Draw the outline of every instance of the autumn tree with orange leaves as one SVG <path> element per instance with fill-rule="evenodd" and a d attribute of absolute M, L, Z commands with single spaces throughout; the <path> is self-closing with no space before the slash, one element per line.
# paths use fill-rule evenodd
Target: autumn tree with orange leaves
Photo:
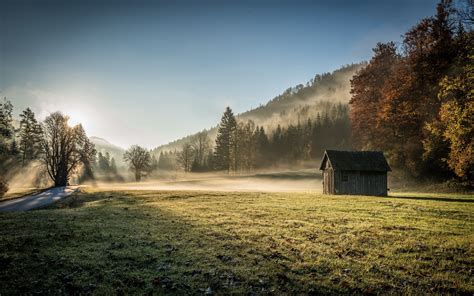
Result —
<path fill-rule="evenodd" d="M 398 49 L 393 42 L 384 44 L 380 43 L 374 48 L 374 55 L 370 62 L 354 76 L 351 82 L 352 94 L 350 115 L 352 127 L 353 142 L 359 149 L 377 149 L 384 150 L 393 166 L 403 168 L 415 176 L 437 177 L 443 179 L 455 176 L 466 181 L 473 170 L 473 163 L 459 153 L 460 148 L 466 151 L 473 151 L 472 134 L 472 93 L 472 59 L 469 59 L 469 47 L 473 40 L 473 30 L 466 31 L 451 1 L 442 1 L 437 7 L 437 15 L 422 20 L 405 34 L 402 46 Z"/>

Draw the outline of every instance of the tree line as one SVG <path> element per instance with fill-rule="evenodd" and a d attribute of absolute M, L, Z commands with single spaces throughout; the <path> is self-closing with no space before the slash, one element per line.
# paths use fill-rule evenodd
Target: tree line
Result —
<path fill-rule="evenodd" d="M 252 120 L 240 121 L 235 117 L 231 108 L 227 107 L 218 126 L 216 138 L 213 146 L 207 132 L 201 132 L 188 142 L 184 144 L 180 150 L 168 151 L 160 151 L 157 168 L 163 170 L 174 170 L 179 169 L 185 172 L 223 171 L 231 173 L 249 172 L 255 169 L 281 165 L 297 166 L 307 161 L 318 161 L 322 155 L 325 149 L 331 148 L 336 149 L 350 149 L 350 126 L 348 105 L 340 103 L 336 104 L 325 102 L 322 111 L 316 114 L 314 119 L 309 118 L 305 121 L 283 127 L 279 125 L 267 132 L 263 126 L 256 125 Z"/>
<path fill-rule="evenodd" d="M 374 54 L 369 63 L 354 76 L 351 82 L 352 94 L 350 114 L 353 142 L 356 148 L 374 150 L 384 150 L 392 166 L 402 168 L 416 177 L 426 177 L 444 180 L 454 177 L 469 186 L 473 186 L 474 174 L 474 37 L 472 30 L 472 1 L 467 13 L 456 8 L 451 1 L 442 1 L 437 7 L 436 15 L 422 20 L 405 34 L 400 48 L 394 42 L 378 43 L 373 50 Z"/>

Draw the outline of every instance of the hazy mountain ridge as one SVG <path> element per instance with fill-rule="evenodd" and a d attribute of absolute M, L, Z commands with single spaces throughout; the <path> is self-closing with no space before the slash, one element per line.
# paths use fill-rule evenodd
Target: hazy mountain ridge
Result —
<path fill-rule="evenodd" d="M 94 143 L 97 152 L 102 152 L 100 153 L 104 154 L 109 151 L 110 156 L 114 158 L 116 162 L 117 166 L 124 166 L 125 164 L 123 160 L 123 155 L 125 151 L 123 148 L 113 144 L 104 139 L 99 137 L 92 136 L 88 138 Z"/>
<path fill-rule="evenodd" d="M 344 66 L 330 73 L 318 74 L 304 85 L 300 84 L 296 86 L 288 88 L 281 94 L 272 99 L 265 104 L 237 115 L 237 119 L 242 121 L 253 120 L 257 125 L 264 126 L 267 130 L 275 128 L 278 124 L 285 126 L 291 124 L 295 124 L 299 121 L 305 121 L 309 118 L 314 118 L 318 112 L 326 112 L 327 102 L 348 104 L 350 97 L 350 80 L 355 73 L 367 63 L 363 62 Z M 157 155 L 162 151 L 167 151 L 180 150 L 182 145 L 192 140 L 196 134 L 192 134 L 153 149 L 152 152 Z M 217 130 L 217 126 L 205 130 L 213 141 Z"/>

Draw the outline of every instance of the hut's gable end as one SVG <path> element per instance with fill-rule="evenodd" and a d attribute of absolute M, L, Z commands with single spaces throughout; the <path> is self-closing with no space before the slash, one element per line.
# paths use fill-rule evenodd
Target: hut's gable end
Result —
<path fill-rule="evenodd" d="M 320 164 L 320 170 L 324 170 L 329 167 L 327 166 L 330 165 L 328 159 L 327 154 L 325 153 Z"/>

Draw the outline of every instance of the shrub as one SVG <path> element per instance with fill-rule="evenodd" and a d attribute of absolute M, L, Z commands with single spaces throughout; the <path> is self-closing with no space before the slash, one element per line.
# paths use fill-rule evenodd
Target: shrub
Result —
<path fill-rule="evenodd" d="M 4 196 L 4 195 L 8 190 L 9 189 L 8 186 L 7 182 L 0 177 L 0 198 Z"/>

